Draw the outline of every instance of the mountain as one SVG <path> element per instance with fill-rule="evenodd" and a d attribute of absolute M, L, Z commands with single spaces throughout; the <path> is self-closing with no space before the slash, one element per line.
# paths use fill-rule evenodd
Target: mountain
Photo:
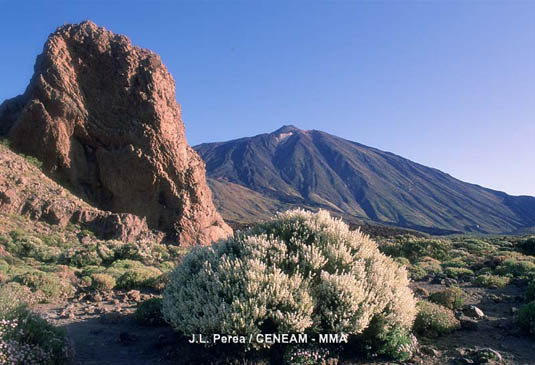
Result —
<path fill-rule="evenodd" d="M 113 33 L 88 21 L 78 24 L 70 24 L 59 27 L 48 39 L 41 54 L 37 58 L 33 76 L 24 94 L 4 102 L 0 107 L 0 135 L 7 136 L 15 151 L 36 157 L 42 162 L 44 173 L 67 187 L 75 194 L 97 208 L 116 213 L 131 213 L 144 219 L 149 228 L 165 232 L 171 241 L 181 244 L 207 243 L 229 236 L 232 231 L 216 211 L 206 182 L 203 161 L 187 143 L 179 106 L 176 101 L 174 81 L 158 55 L 151 51 L 133 46 L 127 37 Z"/>
<path fill-rule="evenodd" d="M 194 147 L 206 163 L 208 182 L 213 191 L 216 205 L 225 219 L 243 221 L 255 221 L 263 218 L 265 214 L 289 207 L 299 206 L 315 209 L 320 208 L 327 209 L 351 221 L 370 222 L 399 226 L 434 233 L 474 232 L 487 233 L 510 233 L 531 229 L 535 224 L 535 198 L 528 196 L 513 196 L 459 180 L 436 169 L 424 166 L 391 153 L 386 152 L 316 130 L 301 130 L 293 126 L 284 126 L 274 132 L 225 142 L 202 144 Z"/>

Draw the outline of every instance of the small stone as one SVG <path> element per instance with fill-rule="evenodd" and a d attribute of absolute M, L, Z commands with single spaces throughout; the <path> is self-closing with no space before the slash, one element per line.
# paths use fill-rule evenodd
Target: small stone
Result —
<path fill-rule="evenodd" d="M 139 302 L 141 299 L 140 295 L 140 291 L 138 290 L 131 290 L 127 292 L 127 296 L 131 299 L 136 302 Z"/>
<path fill-rule="evenodd" d="M 422 353 L 435 357 L 439 357 L 441 356 L 441 352 L 430 346 L 422 346 L 420 349 Z"/>
<path fill-rule="evenodd" d="M 463 312 L 466 316 L 478 319 L 484 318 L 485 316 L 483 311 L 479 308 L 473 305 L 470 305 L 463 308 Z"/>
<path fill-rule="evenodd" d="M 103 299 L 102 295 L 98 293 L 95 293 L 93 296 L 93 300 L 96 302 L 101 302 Z"/>

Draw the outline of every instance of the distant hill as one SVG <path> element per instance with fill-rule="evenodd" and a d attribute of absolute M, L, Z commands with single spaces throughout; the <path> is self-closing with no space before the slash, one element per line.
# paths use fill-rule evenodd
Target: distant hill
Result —
<path fill-rule="evenodd" d="M 510 195 L 458 180 L 438 170 L 421 165 L 391 153 L 386 152 L 316 130 L 301 130 L 293 126 L 284 126 L 274 132 L 225 142 L 200 144 L 194 148 L 205 161 L 209 186 L 213 191 L 215 203 L 224 218 L 232 221 L 251 222 L 260 220 L 278 210 L 296 206 L 327 209 L 351 221 L 387 224 L 435 233 L 473 232 L 486 233 L 510 233 L 530 231 L 535 224 L 535 197 Z"/>

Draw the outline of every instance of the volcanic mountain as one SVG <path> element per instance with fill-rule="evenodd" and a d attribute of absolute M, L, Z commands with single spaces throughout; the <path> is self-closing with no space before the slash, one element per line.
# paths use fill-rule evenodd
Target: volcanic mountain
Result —
<path fill-rule="evenodd" d="M 206 163 L 208 182 L 213 192 L 216 205 L 225 219 L 242 222 L 258 221 L 278 210 L 296 206 L 327 209 L 350 221 L 387 224 L 434 233 L 472 232 L 489 233 L 510 233 L 531 230 L 535 224 L 535 197 L 510 195 L 461 181 L 439 170 L 421 165 L 391 153 L 386 152 L 316 130 L 301 130 L 293 126 L 284 126 L 275 132 L 224 142 L 202 144 L 194 147 Z"/>

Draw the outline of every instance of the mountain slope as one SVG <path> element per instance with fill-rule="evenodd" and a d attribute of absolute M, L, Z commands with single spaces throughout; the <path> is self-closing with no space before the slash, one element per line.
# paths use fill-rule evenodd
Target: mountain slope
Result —
<path fill-rule="evenodd" d="M 428 231 L 435 230 L 492 233 L 507 233 L 535 226 L 535 198 L 524 196 L 516 197 L 460 181 L 438 170 L 415 163 L 396 155 L 350 141 L 316 130 L 304 131 L 292 126 L 285 126 L 275 132 L 226 142 L 202 144 L 194 147 L 205 161 L 209 179 L 218 181 L 210 183 L 216 197 L 229 183 L 240 185 L 284 205 L 288 204 L 328 209 L 346 218 L 385 223 Z M 239 195 L 227 194 L 226 199 L 215 202 L 225 218 L 229 218 L 225 211 L 227 205 L 241 206 Z M 241 212 L 251 220 L 258 220 L 255 215 Z"/>

